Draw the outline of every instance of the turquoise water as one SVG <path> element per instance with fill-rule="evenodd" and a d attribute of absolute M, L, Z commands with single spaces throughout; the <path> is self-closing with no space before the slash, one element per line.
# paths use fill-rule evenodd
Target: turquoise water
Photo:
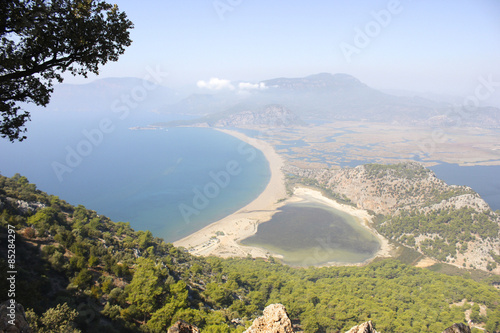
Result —
<path fill-rule="evenodd" d="M 231 136 L 211 129 L 201 128 L 176 128 L 165 130 L 128 130 L 129 125 L 147 124 L 154 120 L 150 118 L 133 118 L 122 121 L 114 116 L 64 115 L 49 112 L 49 116 L 40 114 L 30 125 L 29 139 L 21 143 L 0 142 L 0 172 L 7 177 L 19 172 L 43 190 L 75 205 L 81 204 L 115 220 L 129 222 L 137 230 L 151 230 L 155 236 L 163 238 L 167 241 L 175 241 L 241 208 L 258 196 L 265 188 L 270 178 L 270 169 L 267 161 L 260 151 Z M 102 137 L 95 130 L 101 130 Z"/>

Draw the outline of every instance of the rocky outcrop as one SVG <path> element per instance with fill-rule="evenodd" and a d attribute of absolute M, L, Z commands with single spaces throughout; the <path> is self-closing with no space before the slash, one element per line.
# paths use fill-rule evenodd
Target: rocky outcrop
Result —
<path fill-rule="evenodd" d="M 33 331 L 30 327 L 26 318 L 25 312 L 23 306 L 18 303 L 10 303 L 10 301 L 4 301 L 0 306 L 0 333 L 33 333 Z"/>
<path fill-rule="evenodd" d="M 293 331 L 291 320 L 289 318 L 285 308 L 282 304 L 271 304 L 265 308 L 263 312 L 263 316 L 256 318 L 252 324 L 244 333 L 292 333 Z"/>
<path fill-rule="evenodd" d="M 419 163 L 412 162 L 390 165 L 370 164 L 358 166 L 354 168 L 332 169 L 302 169 L 291 166 L 287 167 L 287 171 L 298 176 L 315 180 L 320 185 L 343 197 L 347 198 L 359 208 L 370 210 L 378 214 L 388 215 L 393 214 L 402 209 L 435 210 L 449 208 L 459 209 L 464 207 L 468 207 L 482 211 L 489 210 L 488 204 L 476 193 L 470 187 L 449 185 L 435 176 L 433 172 Z"/>
<path fill-rule="evenodd" d="M 359 325 L 355 326 L 345 333 L 378 333 L 375 329 L 371 321 L 369 321 Z"/>
<path fill-rule="evenodd" d="M 375 330 L 375 329 L 371 321 L 369 321 L 359 325 L 355 326 L 345 333 L 380 333 Z M 451 326 L 442 332 L 443 333 L 471 333 L 471 331 L 470 327 L 462 323 L 456 323 Z"/>
<path fill-rule="evenodd" d="M 181 320 L 179 320 L 173 325 L 168 329 L 167 333 L 198 333 L 201 331 L 194 325 L 192 325 L 185 322 Z"/>
<path fill-rule="evenodd" d="M 0 198 L 0 209 L 4 208 L 5 206 L 10 207 L 8 206 L 16 207 L 14 208 L 23 214 L 30 212 L 35 212 L 39 210 L 39 209 L 46 208 L 46 204 L 45 204 L 38 202 L 26 202 L 26 201 L 15 198 L 6 197 L 4 203 Z"/>
<path fill-rule="evenodd" d="M 422 209 L 424 212 L 443 209 L 450 209 L 472 208 L 480 212 L 485 212 L 491 209 L 489 206 L 477 193 L 471 194 L 465 194 L 453 197 L 428 207 Z"/>
<path fill-rule="evenodd" d="M 462 323 L 456 323 L 451 326 L 443 331 L 442 333 L 471 333 L 471 331 L 470 327 Z"/>

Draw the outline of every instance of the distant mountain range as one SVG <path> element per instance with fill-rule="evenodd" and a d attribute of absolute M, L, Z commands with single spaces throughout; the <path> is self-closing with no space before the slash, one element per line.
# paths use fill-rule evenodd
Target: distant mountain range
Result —
<path fill-rule="evenodd" d="M 232 114 L 242 112 L 259 111 L 267 105 L 279 105 L 306 122 L 326 122 L 342 120 L 348 120 L 413 125 L 444 126 L 475 126 L 487 128 L 500 128 L 500 109 L 493 107 L 480 107 L 466 111 L 449 103 L 437 101 L 417 96 L 396 96 L 373 89 L 352 76 L 345 74 L 336 74 L 323 73 L 300 78 L 278 78 L 259 82 L 267 89 L 259 89 L 242 96 L 237 92 L 227 92 L 215 94 L 195 94 L 174 104 L 163 108 L 162 112 L 174 113 L 180 111 L 187 112 L 192 115 L 204 116 L 189 123 L 205 122 L 209 118 L 227 117 Z M 225 119 L 219 119 L 219 123 L 225 123 Z"/>
<path fill-rule="evenodd" d="M 460 106 L 414 95 L 398 96 L 371 88 L 354 77 L 347 74 L 336 74 L 322 73 L 300 78 L 278 78 L 257 82 L 258 89 L 206 90 L 211 93 L 203 93 L 201 88 L 195 93 L 183 96 L 171 89 L 159 85 L 147 91 L 144 97 L 143 80 L 131 78 L 117 78 L 98 80 L 85 85 L 61 85 L 56 88 L 49 107 L 59 109 L 69 109 L 82 111 L 110 109 L 118 100 L 122 104 L 124 97 L 137 96 L 136 101 L 145 110 L 166 114 L 182 114 L 197 118 L 191 121 L 185 121 L 179 124 L 188 125 L 205 123 L 211 126 L 228 126 L 273 124 L 286 114 L 284 126 L 291 126 L 301 124 L 346 120 L 429 126 L 470 126 L 486 128 L 500 128 L 500 109 L 495 107 L 481 107 L 465 110 Z M 280 112 L 269 112 L 269 108 Z M 179 125 L 177 121 L 168 125 Z"/>

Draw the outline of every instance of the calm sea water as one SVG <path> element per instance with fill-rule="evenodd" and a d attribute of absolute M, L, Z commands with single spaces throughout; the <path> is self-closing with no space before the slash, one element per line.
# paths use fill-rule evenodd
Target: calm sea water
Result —
<path fill-rule="evenodd" d="M 74 205 L 81 204 L 116 221 L 128 221 L 137 230 L 151 230 L 155 236 L 161 237 L 168 241 L 175 241 L 237 210 L 253 200 L 264 190 L 270 178 L 269 164 L 260 151 L 231 136 L 211 129 L 197 128 L 176 128 L 165 130 L 128 130 L 131 125 L 146 125 L 155 120 L 153 115 L 139 115 L 122 120 L 113 114 L 105 115 L 47 113 L 33 114 L 34 118 L 30 124 L 29 139 L 15 145 L 0 139 L 0 172 L 7 177 L 17 173 L 24 175 L 41 190 L 56 195 Z"/>
<path fill-rule="evenodd" d="M 488 203 L 493 210 L 500 210 L 500 166 L 461 166 L 456 164 L 442 163 L 433 167 L 429 168 L 434 171 L 437 177 L 443 180 L 450 185 L 465 185 L 470 187 L 475 191 L 480 194 L 483 199 Z"/>

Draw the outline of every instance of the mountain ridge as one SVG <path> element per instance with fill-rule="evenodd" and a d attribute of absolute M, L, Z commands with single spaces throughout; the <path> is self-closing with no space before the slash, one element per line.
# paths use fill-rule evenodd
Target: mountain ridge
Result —
<path fill-rule="evenodd" d="M 265 89 L 260 89 L 242 94 L 237 90 L 211 94 L 210 103 L 206 105 L 202 103 L 197 106 L 189 102 L 195 95 L 179 102 L 174 106 L 164 108 L 163 112 L 172 112 L 189 109 L 190 114 L 206 116 L 212 112 L 227 113 L 237 105 L 242 103 L 259 106 L 269 104 L 279 104 L 291 110 L 307 122 L 323 121 L 362 120 L 369 122 L 396 123 L 407 125 L 428 126 L 477 126 L 491 128 L 500 128 L 500 109 L 493 107 L 478 107 L 471 111 L 465 112 L 471 116 L 463 119 L 463 106 L 458 106 L 443 102 L 438 102 L 417 95 L 411 96 L 400 96 L 392 95 L 370 87 L 351 75 L 342 73 L 335 74 L 325 73 L 319 73 L 300 78 L 288 78 L 284 77 L 259 81 L 259 86 L 264 85 Z"/>
<path fill-rule="evenodd" d="M 291 110 L 305 122 L 312 123 L 319 121 L 327 122 L 347 120 L 363 120 L 369 122 L 396 123 L 432 127 L 464 126 L 471 127 L 500 128 L 500 109 L 495 107 L 479 106 L 464 111 L 464 105 L 454 105 L 450 103 L 436 101 L 429 98 L 419 97 L 418 93 L 411 96 L 394 95 L 372 88 L 351 75 L 343 73 L 319 73 L 303 77 L 293 78 L 282 77 L 263 80 L 256 84 L 259 88 L 246 89 L 235 83 L 232 90 L 225 89 L 213 90 L 200 88 L 190 94 L 148 82 L 144 85 L 146 81 L 138 78 L 104 78 L 83 85 L 73 84 L 61 84 L 56 87 L 48 108 L 56 110 L 75 111 L 109 111 L 116 103 L 128 98 L 128 105 L 138 105 L 143 109 L 163 114 L 181 114 L 201 117 L 205 117 L 211 114 L 229 112 L 241 104 L 252 105 L 256 107 L 247 111 L 255 111 L 264 105 L 278 104 Z"/>

